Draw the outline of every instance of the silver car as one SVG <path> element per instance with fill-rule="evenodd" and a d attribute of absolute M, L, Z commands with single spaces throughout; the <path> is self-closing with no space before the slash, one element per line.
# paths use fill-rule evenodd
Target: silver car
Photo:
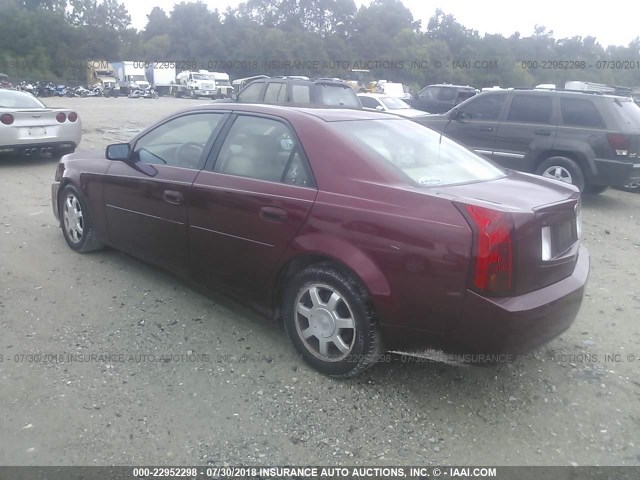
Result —
<path fill-rule="evenodd" d="M 376 110 L 394 114 L 409 118 L 419 117 L 427 114 L 427 112 L 415 109 L 399 98 L 389 96 L 385 94 L 371 93 L 359 93 L 358 96 L 365 110 Z"/>
<path fill-rule="evenodd" d="M 32 95 L 24 92 L 0 89 L 0 155 L 36 156 L 57 157 L 74 151 L 80 142 L 82 128 L 80 119 L 77 113 L 68 109 L 46 107 L 39 99 Z"/>

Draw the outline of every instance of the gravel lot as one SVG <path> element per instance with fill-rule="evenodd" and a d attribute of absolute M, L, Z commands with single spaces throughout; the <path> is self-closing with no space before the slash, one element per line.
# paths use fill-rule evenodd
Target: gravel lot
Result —
<path fill-rule="evenodd" d="M 610 189 L 599 197 L 585 198 L 583 238 L 593 257 L 590 281 L 579 318 L 569 331 L 542 349 L 511 364 L 488 368 L 465 368 L 429 362 L 409 363 L 397 356 L 350 381 L 336 381 L 317 374 L 298 360 L 282 331 L 231 301 L 199 290 L 181 280 L 113 250 L 87 255 L 75 254 L 67 247 L 51 212 L 50 189 L 56 163 L 52 160 L 4 160 L 0 164 L 0 465 L 283 464 L 354 465 L 428 464 L 559 465 L 640 465 L 640 195 Z M 72 107 L 78 111 L 85 127 L 80 150 L 103 149 L 109 143 L 128 140 L 134 133 L 175 110 L 203 102 L 173 99 L 80 98 L 45 100 L 46 104 Z M 68 361 L 67 355 L 112 355 L 112 359 L 83 357 L 86 361 Z M 30 354 L 63 355 L 61 363 L 47 362 Z"/>

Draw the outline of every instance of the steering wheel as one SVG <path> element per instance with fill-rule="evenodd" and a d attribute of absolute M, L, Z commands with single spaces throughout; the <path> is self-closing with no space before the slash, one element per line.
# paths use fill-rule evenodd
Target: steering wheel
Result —
<path fill-rule="evenodd" d="M 186 142 L 178 147 L 175 151 L 174 158 L 176 166 L 195 169 L 199 167 L 200 160 L 204 147 L 202 144 L 195 142 Z"/>

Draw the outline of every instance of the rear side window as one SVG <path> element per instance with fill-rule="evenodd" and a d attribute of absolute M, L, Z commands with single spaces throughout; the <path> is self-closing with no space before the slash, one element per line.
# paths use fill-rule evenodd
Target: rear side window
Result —
<path fill-rule="evenodd" d="M 437 100 L 442 101 L 453 101 L 456 97 L 457 93 L 455 89 L 453 88 L 445 87 L 441 87 L 439 93 L 438 91 L 438 95 Z"/>
<path fill-rule="evenodd" d="M 514 95 L 507 119 L 507 121 L 528 123 L 547 124 L 551 122 L 552 108 L 552 102 L 551 98 L 537 95 Z"/>
<path fill-rule="evenodd" d="M 313 186 L 313 180 L 309 170 L 301 154 L 301 149 L 289 127 L 281 122 L 271 119 L 248 116 L 239 116 L 231 128 L 222 146 L 215 165 L 214 171 L 226 174 L 274 182 L 278 182 L 301 186 Z"/>
<path fill-rule="evenodd" d="M 286 102 L 286 83 L 274 83 L 276 82 L 268 84 L 265 92 L 264 101 L 266 103 L 280 104 Z"/>
<path fill-rule="evenodd" d="M 456 101 L 459 103 L 465 100 L 474 96 L 475 96 L 476 92 L 472 90 L 460 90 L 458 92 Z"/>
<path fill-rule="evenodd" d="M 592 102 L 587 100 L 570 98 L 561 98 L 560 103 L 562 119 L 563 124 L 569 126 L 573 126 L 593 128 L 604 128 L 604 123 L 597 109 Z"/>
<path fill-rule="evenodd" d="M 293 84 L 291 92 L 292 92 L 291 98 L 291 102 L 294 103 L 306 104 L 310 103 L 310 89 L 309 85 L 297 85 Z"/>
<path fill-rule="evenodd" d="M 252 82 L 242 90 L 238 96 L 238 100 L 241 102 L 248 103 L 256 102 L 260 101 L 260 95 L 264 82 Z"/>

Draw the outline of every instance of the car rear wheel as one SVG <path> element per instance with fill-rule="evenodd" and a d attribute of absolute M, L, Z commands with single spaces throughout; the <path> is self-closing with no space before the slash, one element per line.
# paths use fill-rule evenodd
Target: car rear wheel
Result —
<path fill-rule="evenodd" d="M 541 163 L 536 171 L 537 174 L 547 178 L 550 178 L 575 185 L 582 192 L 585 188 L 585 179 L 581 167 L 574 161 L 566 157 L 559 156 L 555 156 L 547 159 Z"/>
<path fill-rule="evenodd" d="M 374 314 L 367 293 L 353 277 L 328 263 L 308 267 L 291 279 L 285 289 L 283 307 L 285 328 L 295 348 L 310 365 L 321 372 L 330 376 L 346 378 L 354 376 L 374 364 L 383 350 Z"/>
<path fill-rule="evenodd" d="M 61 192 L 59 199 L 59 209 L 64 237 L 69 247 L 78 252 L 85 253 L 102 249 L 103 245 L 98 239 L 93 225 L 91 216 L 86 206 L 86 203 L 80 193 L 72 185 L 67 185 Z"/>

